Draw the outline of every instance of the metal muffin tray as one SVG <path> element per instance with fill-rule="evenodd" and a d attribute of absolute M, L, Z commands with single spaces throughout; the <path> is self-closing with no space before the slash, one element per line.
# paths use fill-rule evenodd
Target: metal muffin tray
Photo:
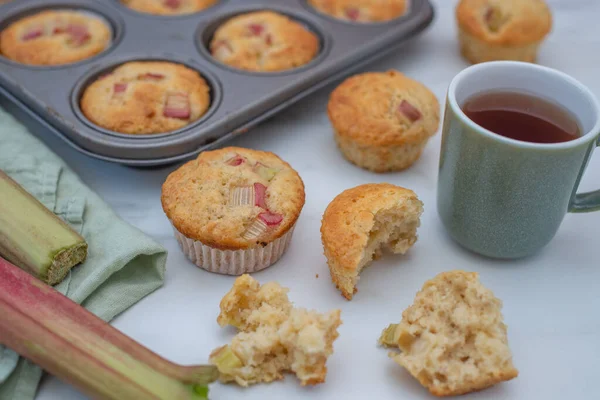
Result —
<path fill-rule="evenodd" d="M 47 9 L 73 9 L 92 13 L 106 20 L 113 32 L 112 44 L 106 51 L 90 59 L 62 66 L 41 67 L 19 64 L 0 55 L 0 91 L 76 149 L 97 158 L 134 166 L 146 166 L 166 164 L 190 157 L 245 131 L 325 85 L 344 76 L 368 62 L 391 51 L 426 28 L 433 21 L 434 11 L 428 0 L 411 0 L 408 12 L 400 18 L 384 23 L 363 24 L 336 20 L 315 10 L 303 0 L 222 0 L 214 6 L 200 12 L 183 16 L 159 16 L 142 13 L 129 9 L 116 0 L 15 0 L 0 6 L 0 31 L 17 19 Z M 163 60 L 184 64 L 198 71 L 211 86 L 211 107 L 201 119 L 180 130 L 162 134 L 144 135 L 128 135 L 106 130 L 88 121 L 79 108 L 80 96 L 88 83 L 122 63 L 137 60 Z M 247 12 L 267 9 L 282 13 L 302 23 L 320 38 L 320 53 L 311 63 L 295 69 L 272 73 L 247 72 L 224 65 L 212 57 L 207 47 L 216 28 L 229 18 Z"/>

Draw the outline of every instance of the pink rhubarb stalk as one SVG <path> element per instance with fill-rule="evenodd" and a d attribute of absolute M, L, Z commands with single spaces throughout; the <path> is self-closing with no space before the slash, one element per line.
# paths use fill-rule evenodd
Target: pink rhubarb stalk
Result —
<path fill-rule="evenodd" d="M 143 399 L 164 400 L 198 400 L 207 398 L 207 385 L 217 378 L 217 370 L 211 366 L 198 366 L 184 367 L 169 362 L 137 343 L 94 315 L 39 280 L 0 258 L 0 342 L 37 364 L 50 373 L 74 385 L 92 398 L 107 400 L 139 400 Z"/>

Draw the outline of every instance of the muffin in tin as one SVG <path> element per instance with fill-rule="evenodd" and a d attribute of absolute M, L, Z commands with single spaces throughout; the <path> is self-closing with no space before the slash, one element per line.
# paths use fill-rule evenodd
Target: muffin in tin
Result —
<path fill-rule="evenodd" d="M 406 13 L 408 6 L 408 0 L 308 0 L 309 4 L 318 11 L 322 13 L 341 20 L 363 23 L 372 23 L 389 21 L 400 17 Z"/>
<path fill-rule="evenodd" d="M 460 49 L 463 56 L 472 63 L 478 63 L 497 60 L 510 60 L 532 62 L 536 60 L 539 47 L 552 28 L 552 17 L 550 9 L 544 0 L 461 0 L 456 9 L 456 15 L 458 26 Z"/>
<path fill-rule="evenodd" d="M 227 21 L 217 29 L 210 43 L 210 51 L 214 58 L 225 64 L 242 70 L 262 72 L 273 72 L 293 69 L 309 63 L 318 55 L 320 48 L 320 42 L 318 36 L 300 23 L 284 15 L 269 11 L 259 11 L 239 15 Z"/>
<path fill-rule="evenodd" d="M 120 0 L 124 5 L 136 11 L 157 15 L 182 15 L 189 14 L 201 11 L 214 5 L 219 1 L 217 0 Z"/>
<path fill-rule="evenodd" d="M 157 61 L 126 62 L 108 74 L 101 76 L 84 90 L 80 104 L 82 112 L 91 122 L 106 129 L 126 134 L 154 134 L 163 133 L 183 128 L 202 117 L 210 107 L 210 87 L 197 71 L 177 63 Z"/>
<path fill-rule="evenodd" d="M 392 70 L 384 73 L 366 73 L 350 77 L 332 92 L 328 105 L 328 114 L 334 129 L 334 137 L 343 155 L 351 162 L 363 168 L 376 172 L 398 171 L 410 167 L 420 156 L 429 138 L 435 134 L 439 126 L 439 103 L 434 94 L 422 84 L 396 71 Z"/>
<path fill-rule="evenodd" d="M 188 162 L 169 175 L 162 187 L 162 207 L 173 226 L 175 235 L 187 257 L 198 266 L 211 272 L 233 275 L 255 272 L 268 267 L 280 259 L 289 245 L 295 224 L 304 205 L 305 199 L 304 184 L 295 170 L 273 153 L 233 147 L 204 152 L 196 159 Z"/>
<path fill-rule="evenodd" d="M 23 64 L 45 66 L 69 64 L 89 58 L 105 50 L 110 46 L 112 39 L 112 31 L 104 20 L 90 13 L 70 10 L 47 10 L 25 17 L 12 23 L 0 33 L 0 54 L 12 60 Z"/>

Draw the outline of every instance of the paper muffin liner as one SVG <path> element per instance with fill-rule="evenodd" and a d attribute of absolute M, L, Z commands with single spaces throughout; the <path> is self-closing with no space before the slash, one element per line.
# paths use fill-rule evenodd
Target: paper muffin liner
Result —
<path fill-rule="evenodd" d="M 283 255 L 289 246 L 295 228 L 295 224 L 281 237 L 270 242 L 265 246 L 258 246 L 250 249 L 240 250 L 222 250 L 206 245 L 199 241 L 187 237 L 180 232 L 173 225 L 173 230 L 176 238 L 185 255 L 197 266 L 210 272 L 228 275 L 241 275 L 247 273 L 257 272 L 266 268 L 277 262 Z"/>

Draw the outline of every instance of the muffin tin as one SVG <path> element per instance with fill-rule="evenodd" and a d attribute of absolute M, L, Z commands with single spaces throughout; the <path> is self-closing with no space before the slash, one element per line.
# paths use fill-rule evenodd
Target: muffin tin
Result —
<path fill-rule="evenodd" d="M 214 6 L 197 13 L 180 16 L 158 16 L 130 10 L 117 0 L 22 0 L 0 5 L 0 30 L 19 18 L 46 9 L 72 9 L 93 13 L 105 19 L 113 30 L 113 41 L 108 49 L 95 57 L 73 64 L 47 67 L 31 66 L 16 63 L 0 55 L 0 89 L 13 101 L 75 148 L 93 157 L 134 166 L 147 166 L 171 163 L 197 154 L 249 129 L 260 122 L 334 80 L 342 77 L 371 60 L 395 49 L 405 41 L 424 30 L 433 21 L 434 11 L 428 0 L 412 0 L 407 14 L 395 20 L 383 23 L 363 24 L 337 20 L 317 12 L 303 0 L 222 0 Z M 129 135 L 106 130 L 93 124 L 82 113 L 79 107 L 80 96 L 88 83 L 125 61 L 160 60 L 181 63 L 198 71 L 211 86 L 211 107 L 201 119 L 182 129 L 162 134 L 144 135 Z M 273 73 L 246 72 L 227 66 L 214 59 L 206 48 L 217 26 L 239 13 L 268 9 L 287 15 L 303 24 L 319 36 L 321 44 L 320 53 L 312 62 L 299 68 Z"/>

